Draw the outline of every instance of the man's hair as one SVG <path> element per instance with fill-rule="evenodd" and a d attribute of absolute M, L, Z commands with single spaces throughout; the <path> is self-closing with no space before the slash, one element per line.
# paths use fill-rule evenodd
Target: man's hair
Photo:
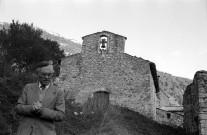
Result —
<path fill-rule="evenodd" d="M 52 63 L 52 61 L 43 61 L 39 63 L 36 68 L 36 71 L 39 71 L 40 68 L 45 67 L 50 65 L 53 66 Z"/>
<path fill-rule="evenodd" d="M 49 65 L 50 65 L 52 64 L 48 61 L 43 61 L 38 64 L 36 69 L 48 66 Z"/>

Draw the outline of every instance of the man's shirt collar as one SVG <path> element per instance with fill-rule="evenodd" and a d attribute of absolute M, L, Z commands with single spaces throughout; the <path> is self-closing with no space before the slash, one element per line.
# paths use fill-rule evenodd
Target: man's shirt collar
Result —
<path fill-rule="evenodd" d="M 45 89 L 48 89 L 50 85 L 50 82 L 49 84 L 45 86 Z M 42 91 L 41 85 L 42 85 L 39 81 L 39 87 Z"/>

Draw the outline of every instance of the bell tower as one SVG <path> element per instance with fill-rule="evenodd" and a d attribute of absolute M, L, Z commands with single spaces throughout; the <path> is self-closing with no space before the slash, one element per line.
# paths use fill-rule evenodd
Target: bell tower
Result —
<path fill-rule="evenodd" d="M 125 41 L 127 38 L 123 36 L 110 32 L 106 31 L 101 31 L 103 32 L 99 32 L 84 36 L 83 38 L 82 36 L 83 41 L 82 46 L 82 52 L 80 52 L 84 55 L 90 54 L 94 54 L 107 55 L 111 53 L 124 53 L 125 49 Z"/>

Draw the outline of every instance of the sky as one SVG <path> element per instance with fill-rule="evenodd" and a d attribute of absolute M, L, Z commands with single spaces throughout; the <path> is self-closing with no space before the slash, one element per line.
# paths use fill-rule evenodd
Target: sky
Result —
<path fill-rule="evenodd" d="M 82 37 L 87 35 L 105 30 L 127 37 L 125 48 L 125 52 L 133 56 L 141 57 L 144 59 L 154 62 L 156 65 L 157 70 L 177 76 L 193 79 L 195 72 L 201 70 L 207 70 L 207 0 L 0 0 L 0 22 L 10 22 L 13 20 L 17 20 L 21 23 L 25 22 L 49 31 L 57 33 L 66 38 L 76 40 L 82 43 Z"/>

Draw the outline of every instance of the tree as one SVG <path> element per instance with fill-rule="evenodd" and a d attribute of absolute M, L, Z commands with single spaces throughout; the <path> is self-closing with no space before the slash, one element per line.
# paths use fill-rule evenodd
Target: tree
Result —
<path fill-rule="evenodd" d="M 56 41 L 46 40 L 42 38 L 41 39 L 42 30 L 37 28 L 33 28 L 33 24 L 28 25 L 30 24 L 25 23 L 21 24 L 17 21 L 15 23 L 14 19 L 10 25 L 9 29 L 6 29 L 0 30 L 0 49 L 2 49 L 2 54 L 1 56 L 5 58 L 6 61 L 10 63 L 10 64 L 15 70 L 22 71 L 30 71 L 36 63 L 37 63 L 43 60 L 50 60 L 57 61 L 64 57 L 64 51 L 59 49 L 59 45 Z"/>

